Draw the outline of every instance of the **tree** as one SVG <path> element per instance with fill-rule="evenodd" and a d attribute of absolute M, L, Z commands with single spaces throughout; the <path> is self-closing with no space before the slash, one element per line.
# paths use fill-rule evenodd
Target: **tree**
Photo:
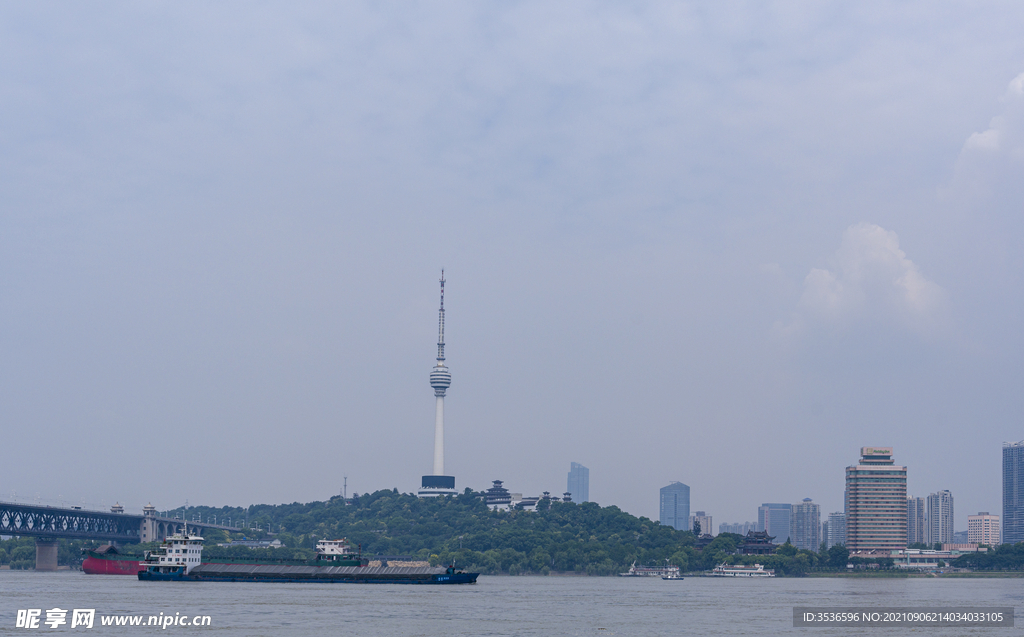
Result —
<path fill-rule="evenodd" d="M 828 551 L 828 566 L 837 569 L 842 569 L 846 567 L 849 559 L 849 550 L 842 544 L 835 544 Z"/>
<path fill-rule="evenodd" d="M 693 534 L 698 537 L 701 535 L 701 525 L 699 520 L 695 518 L 693 528 Z"/>

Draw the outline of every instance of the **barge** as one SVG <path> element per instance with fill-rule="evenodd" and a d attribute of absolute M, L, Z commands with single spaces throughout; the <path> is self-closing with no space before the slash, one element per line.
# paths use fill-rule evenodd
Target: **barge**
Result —
<path fill-rule="evenodd" d="M 368 566 L 368 561 L 344 539 L 318 541 L 316 558 L 312 560 L 220 560 L 203 563 L 201 558 L 203 538 L 187 532 L 168 537 L 157 551 L 148 552 L 137 579 L 145 581 L 285 582 L 362 583 L 444 585 L 475 583 L 479 574 L 459 571 L 452 566 L 446 567 Z"/>

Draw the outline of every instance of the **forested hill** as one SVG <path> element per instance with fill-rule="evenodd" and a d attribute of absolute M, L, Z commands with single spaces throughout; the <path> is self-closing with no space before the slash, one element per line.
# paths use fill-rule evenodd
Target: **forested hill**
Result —
<path fill-rule="evenodd" d="M 338 496 L 326 502 L 270 506 L 260 505 L 242 509 L 191 507 L 185 515 L 189 518 L 200 513 L 205 521 L 213 513 L 221 519 L 232 518 L 271 529 L 287 547 L 312 549 L 318 539 L 344 537 L 362 546 L 363 554 L 410 555 L 444 564 L 453 560 L 460 566 L 488 573 L 513 573 L 563 571 L 608 574 L 622 571 L 634 561 L 651 565 L 668 560 L 684 568 L 707 568 L 733 550 L 737 536 L 724 536 L 702 553 L 693 552 L 693 533 L 678 531 L 643 517 L 637 518 L 613 506 L 602 507 L 594 503 L 541 502 L 542 511 L 490 511 L 478 496 L 469 492 L 450 498 L 423 499 L 394 491 L 384 490 L 352 499 L 348 505 Z"/>

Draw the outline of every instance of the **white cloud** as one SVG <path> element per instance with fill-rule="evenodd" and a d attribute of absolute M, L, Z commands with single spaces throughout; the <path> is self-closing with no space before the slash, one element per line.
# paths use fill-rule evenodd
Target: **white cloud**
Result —
<path fill-rule="evenodd" d="M 1010 81 L 1002 99 L 1005 108 L 1002 113 L 993 117 L 986 130 L 974 133 L 965 141 L 956 165 L 955 187 L 966 188 L 969 194 L 979 195 L 979 189 L 986 193 L 993 188 L 1000 189 L 1006 181 L 1019 182 L 1020 165 L 1024 158 L 1024 72 Z"/>
<path fill-rule="evenodd" d="M 874 224 L 862 223 L 849 227 L 844 233 L 840 247 L 833 257 L 832 269 L 813 268 L 805 278 L 803 292 L 798 305 L 797 317 L 790 329 L 814 322 L 843 327 L 859 323 L 893 323 L 916 329 L 928 327 L 939 317 L 945 304 L 946 293 L 942 288 L 922 275 L 919 268 L 900 248 L 897 234 Z"/>

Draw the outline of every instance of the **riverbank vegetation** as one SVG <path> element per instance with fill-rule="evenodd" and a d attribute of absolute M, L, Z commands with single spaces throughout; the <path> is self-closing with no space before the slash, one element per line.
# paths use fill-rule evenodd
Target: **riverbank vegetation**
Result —
<path fill-rule="evenodd" d="M 723 532 L 705 545 L 689 531 L 679 531 L 644 517 L 635 517 L 614 506 L 542 500 L 537 511 L 496 511 L 488 509 L 479 494 L 469 490 L 455 497 L 423 499 L 389 489 L 345 499 L 336 496 L 327 501 L 232 508 L 191 507 L 167 512 L 189 520 L 246 523 L 245 533 L 232 533 L 230 539 L 279 539 L 285 548 L 250 549 L 244 546 L 219 547 L 215 545 L 230 538 L 223 531 L 207 530 L 204 557 L 220 558 L 303 559 L 312 557 L 317 540 L 346 537 L 361 548 L 364 556 L 406 556 L 436 564 L 450 564 L 487 574 L 551 574 L 610 575 L 626 571 L 632 563 L 651 565 L 670 563 L 692 573 L 707 571 L 722 563 L 761 564 L 782 576 L 827 575 L 896 572 L 891 559 L 873 560 L 869 564 L 851 556 L 842 545 L 819 551 L 798 549 L 787 541 L 771 555 L 742 556 L 734 554 L 743 536 Z M 990 553 L 963 556 L 953 565 L 991 572 L 1024 568 L 1024 544 L 999 547 Z M 32 568 L 36 551 L 33 539 L 23 538 L 0 542 L 0 564 L 15 568 Z M 73 566 L 81 562 L 81 548 L 98 546 L 100 542 L 60 541 L 59 564 Z M 121 552 L 137 553 L 154 545 L 128 545 Z"/>

